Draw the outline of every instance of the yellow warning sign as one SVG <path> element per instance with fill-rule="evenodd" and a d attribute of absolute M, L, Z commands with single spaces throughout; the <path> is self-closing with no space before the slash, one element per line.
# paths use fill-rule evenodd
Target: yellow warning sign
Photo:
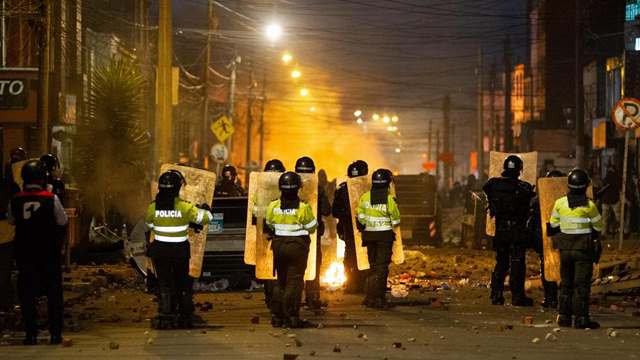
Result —
<path fill-rule="evenodd" d="M 225 142 L 234 132 L 234 128 L 231 122 L 228 117 L 223 115 L 215 121 L 212 124 L 210 128 L 212 132 L 221 143 Z"/>

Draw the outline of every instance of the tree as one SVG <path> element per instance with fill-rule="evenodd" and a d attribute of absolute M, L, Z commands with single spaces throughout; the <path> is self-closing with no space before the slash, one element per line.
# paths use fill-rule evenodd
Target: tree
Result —
<path fill-rule="evenodd" d="M 128 61 L 113 59 L 108 65 L 98 68 L 93 77 L 89 102 L 89 115 L 78 125 L 75 139 L 74 174 L 83 195 L 83 204 L 89 216 L 94 216 L 102 223 L 107 223 L 108 214 L 113 211 L 127 219 L 135 219 L 143 210 L 148 188 L 145 184 L 147 171 L 150 160 L 150 135 L 143 123 L 144 91 L 145 79 L 136 66 Z"/>

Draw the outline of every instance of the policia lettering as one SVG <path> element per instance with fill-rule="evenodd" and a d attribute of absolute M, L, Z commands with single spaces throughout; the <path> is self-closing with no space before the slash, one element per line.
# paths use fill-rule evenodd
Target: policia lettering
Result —
<path fill-rule="evenodd" d="M 212 218 L 208 205 L 195 206 L 190 203 L 179 198 L 180 187 L 184 184 L 184 179 L 179 172 L 172 170 L 161 175 L 159 179 L 159 191 L 154 202 L 150 203 L 145 220 L 148 233 L 154 231 L 154 241 L 148 245 L 147 255 L 152 258 L 158 278 L 159 292 L 159 314 L 152 320 L 152 328 L 163 329 L 175 327 L 184 327 L 188 328 L 193 326 L 193 308 L 192 292 L 193 280 L 189 275 L 189 267 L 190 251 L 188 239 L 189 227 L 199 228 L 203 224 L 210 222 Z"/>
<path fill-rule="evenodd" d="M 372 175 L 372 187 L 370 191 L 362 195 L 359 200 L 356 217 L 358 230 L 362 232 L 363 245 L 367 247 L 370 270 L 366 282 L 366 295 L 363 304 L 368 307 L 379 308 L 384 308 L 388 306 L 385 295 L 393 242 L 395 238 L 393 227 L 400 225 L 400 213 L 395 198 L 389 194 L 389 188 L 392 181 L 392 176 L 390 171 L 386 169 L 378 169 Z"/>
<path fill-rule="evenodd" d="M 510 285 L 512 296 L 512 305 L 517 306 L 533 306 L 533 299 L 526 297 L 524 285 L 526 272 L 525 261 L 525 253 L 529 235 L 526 225 L 526 221 L 529 215 L 531 203 L 534 194 L 532 185 L 519 179 L 523 166 L 522 160 L 517 155 L 510 155 L 504 160 L 502 177 L 493 177 L 484 185 L 483 190 L 488 197 L 490 216 L 495 217 L 496 223 L 496 232 L 493 242 L 493 247 L 496 252 L 496 264 L 491 279 L 491 302 L 495 305 L 503 305 L 505 300 L 503 295 L 504 283 L 508 271 L 510 273 Z"/>
<path fill-rule="evenodd" d="M 602 249 L 598 236 L 602 228 L 602 219 L 594 202 L 586 197 L 586 191 L 590 182 L 587 172 L 580 169 L 574 169 L 568 176 L 568 195 L 556 200 L 547 228 L 548 235 L 554 235 L 554 245 L 560 252 L 560 272 L 561 280 L 560 287 L 558 325 L 568 327 L 572 326 L 572 316 L 575 316 L 574 326 L 581 329 L 588 328 L 599 328 L 599 323 L 590 320 L 589 313 L 589 302 L 591 278 L 593 269 L 593 263 L 598 263 Z"/>
<path fill-rule="evenodd" d="M 301 179 L 298 174 L 291 172 L 286 172 L 279 178 L 280 199 L 270 202 L 266 214 L 266 223 L 272 234 L 273 238 L 272 245 L 277 281 L 273 291 L 270 307 L 272 314 L 272 326 L 277 327 L 284 326 L 294 328 L 313 326 L 309 322 L 300 319 L 299 314 L 310 242 L 309 234 L 313 233 L 317 228 L 318 224 L 310 206 L 299 199 L 298 192 L 301 186 Z"/>

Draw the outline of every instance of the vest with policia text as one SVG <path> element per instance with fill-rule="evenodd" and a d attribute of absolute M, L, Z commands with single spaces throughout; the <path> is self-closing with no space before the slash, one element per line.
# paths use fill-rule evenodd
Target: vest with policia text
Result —
<path fill-rule="evenodd" d="M 554 243 L 558 249 L 565 250 L 586 250 L 590 249 L 592 231 L 600 232 L 602 228 L 602 218 L 594 202 L 589 199 L 586 206 L 579 206 L 572 209 L 569 205 L 568 197 L 566 196 L 556 200 L 549 222 L 551 227 L 560 229 L 560 233 L 555 238 Z"/>
<path fill-rule="evenodd" d="M 361 195 L 356 212 L 358 221 L 365 227 L 364 231 L 369 232 L 375 232 L 392 231 L 394 227 L 400 225 L 400 214 L 396 200 L 392 195 L 388 195 L 386 204 L 381 204 L 371 205 L 371 191 Z"/>
<path fill-rule="evenodd" d="M 265 221 L 267 225 L 274 230 L 276 236 L 289 237 L 294 237 L 307 236 L 316 230 L 318 223 L 314 215 L 310 206 L 304 202 L 300 201 L 298 209 L 281 209 L 281 199 L 270 202 L 267 209 Z"/>
<path fill-rule="evenodd" d="M 179 198 L 175 198 L 174 206 L 174 210 L 157 210 L 155 201 L 150 204 L 145 220 L 147 231 L 154 231 L 154 240 L 164 242 L 169 242 L 173 243 L 187 241 L 188 235 L 189 224 L 193 223 L 201 225 L 209 223 L 212 219 L 212 215 L 209 211 L 198 208 L 190 203 Z"/>

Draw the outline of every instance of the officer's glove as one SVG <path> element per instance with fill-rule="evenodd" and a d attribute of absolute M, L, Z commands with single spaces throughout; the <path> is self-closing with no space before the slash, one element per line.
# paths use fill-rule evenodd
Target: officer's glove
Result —
<path fill-rule="evenodd" d="M 547 236 L 553 236 L 558 234 L 559 232 L 560 234 L 560 228 L 558 227 L 552 227 L 550 223 L 547 222 L 546 224 Z"/>
<path fill-rule="evenodd" d="M 275 234 L 274 230 L 265 223 L 263 225 L 263 234 L 265 234 L 270 240 L 274 238 L 272 237 L 275 237 Z"/>
<path fill-rule="evenodd" d="M 190 222 L 189 227 L 193 229 L 195 233 L 200 233 L 201 230 L 203 230 L 203 225 L 195 223 L 191 223 Z"/>
<path fill-rule="evenodd" d="M 197 208 L 202 209 L 207 211 L 211 211 L 211 209 L 210 205 L 206 203 L 204 203 L 196 205 Z"/>
<path fill-rule="evenodd" d="M 357 218 L 355 220 L 356 226 L 359 232 L 364 232 L 366 228 L 366 226 L 361 223 L 360 224 L 360 220 L 359 222 Z"/>

